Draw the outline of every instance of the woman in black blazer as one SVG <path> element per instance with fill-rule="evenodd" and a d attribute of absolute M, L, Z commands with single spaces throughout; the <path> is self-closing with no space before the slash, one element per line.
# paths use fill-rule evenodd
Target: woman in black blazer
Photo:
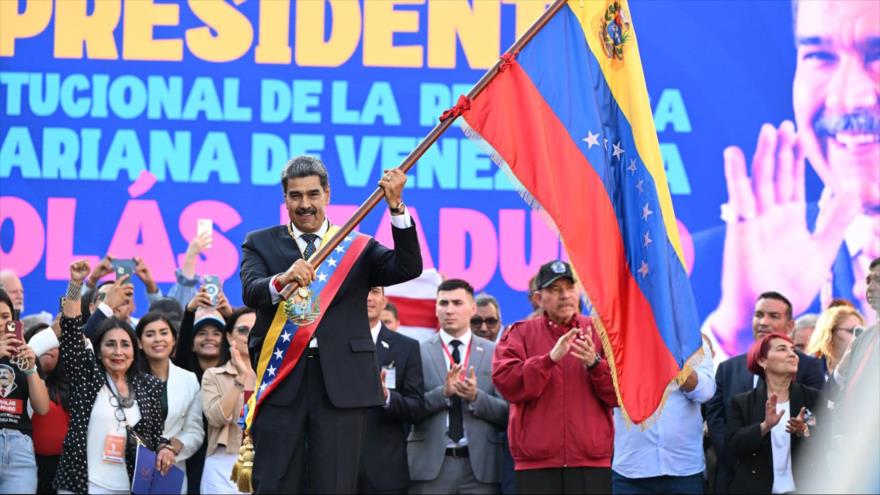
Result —
<path fill-rule="evenodd" d="M 112 319 L 105 321 L 98 329 L 94 337 L 95 349 L 88 349 L 80 327 L 83 323 L 79 298 L 82 283 L 91 270 L 87 261 L 75 261 L 70 268 L 70 280 L 61 318 L 60 357 L 69 374 L 71 382 L 71 398 L 70 421 L 56 478 L 58 493 L 129 493 L 134 465 L 134 445 L 125 428 L 129 425 L 148 449 L 155 450 L 161 448 L 165 415 L 161 404 L 163 382 L 150 374 L 139 372 L 136 363 L 137 337 L 128 324 Z"/>
<path fill-rule="evenodd" d="M 795 353 L 793 341 L 786 335 L 774 333 L 765 336 L 754 344 L 748 353 L 747 362 L 749 370 L 763 379 L 754 390 L 734 396 L 728 408 L 726 430 L 727 448 L 735 460 L 734 474 L 729 493 L 789 493 L 804 489 L 803 478 L 816 466 L 799 464 L 800 454 L 815 432 L 810 431 L 815 422 L 812 411 L 817 410 L 820 391 L 794 382 L 799 358 Z"/>

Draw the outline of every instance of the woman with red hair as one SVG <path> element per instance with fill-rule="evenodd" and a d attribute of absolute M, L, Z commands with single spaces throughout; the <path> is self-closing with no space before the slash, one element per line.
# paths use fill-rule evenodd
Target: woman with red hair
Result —
<path fill-rule="evenodd" d="M 772 332 L 754 343 L 747 356 L 747 365 L 750 371 L 759 377 L 757 387 L 751 391 L 735 396 L 729 406 L 727 417 L 727 448 L 735 460 L 734 478 L 730 488 L 730 493 L 788 493 L 797 490 L 804 491 L 802 476 L 815 466 L 797 464 L 804 443 L 811 437 L 811 426 L 816 423 L 811 410 L 817 409 L 820 391 L 795 382 L 799 358 L 794 351 L 793 341 L 786 335 Z"/>

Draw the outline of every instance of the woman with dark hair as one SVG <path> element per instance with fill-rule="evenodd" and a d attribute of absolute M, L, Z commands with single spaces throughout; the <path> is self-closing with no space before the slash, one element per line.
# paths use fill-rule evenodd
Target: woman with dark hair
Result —
<path fill-rule="evenodd" d="M 171 465 L 175 465 L 186 473 L 186 462 L 200 447 L 204 439 L 204 430 L 202 422 L 202 409 L 199 383 L 194 373 L 180 368 L 171 362 L 171 356 L 176 345 L 177 333 L 174 325 L 167 316 L 158 311 L 150 311 L 139 320 L 136 331 L 141 353 L 141 371 L 151 374 L 166 383 L 164 401 L 167 411 L 164 424 L 163 438 L 168 440 L 167 446 L 158 452 L 157 462 L 163 472 L 167 472 Z"/>
<path fill-rule="evenodd" d="M 70 384 L 63 363 L 60 363 L 58 341 L 53 329 L 45 323 L 40 323 L 29 330 L 24 337 L 32 347 L 39 361 L 39 372 L 46 385 L 50 399 L 48 412 L 44 414 L 35 413 L 32 417 L 34 446 L 38 471 L 38 482 L 37 493 L 55 493 L 54 482 L 62 451 L 63 441 L 68 431 L 70 403 Z M 53 325 L 58 326 L 57 317 Z"/>
<path fill-rule="evenodd" d="M 36 493 L 37 485 L 37 468 L 32 437 L 33 428 L 27 409 L 28 401 L 36 413 L 45 414 L 49 409 L 49 397 L 44 383 L 37 373 L 37 359 L 32 349 L 23 341 L 15 338 L 13 318 L 13 304 L 10 297 L 4 290 L 0 288 L 0 399 L 2 403 L 0 418 L 0 478 L 0 493 Z M 13 325 L 10 332 L 7 325 Z"/>
<path fill-rule="evenodd" d="M 754 390 L 734 396 L 727 413 L 727 448 L 735 459 L 734 477 L 730 487 L 730 493 L 789 493 L 803 488 L 803 474 L 813 469 L 808 456 L 804 455 L 805 463 L 798 463 L 805 441 L 816 434 L 810 430 L 815 423 L 812 411 L 816 409 L 820 391 L 795 382 L 799 358 L 794 349 L 794 342 L 786 335 L 772 332 L 754 343 L 747 356 L 747 365 L 749 370 L 763 379 Z"/>
<path fill-rule="evenodd" d="M 207 369 L 221 365 L 229 360 L 228 346 L 224 345 L 224 323 L 222 318 L 216 314 L 227 315 L 233 312 L 221 290 L 217 297 L 215 308 L 206 288 L 202 286 L 191 300 L 186 305 L 178 336 L 174 364 L 185 370 L 193 372 L 201 386 L 203 374 Z M 186 461 L 187 473 L 187 491 L 191 494 L 199 494 L 207 442 L 203 442 L 201 447 Z M 203 417 L 203 427 L 207 431 L 207 420 Z"/>
<path fill-rule="evenodd" d="M 130 493 L 137 441 L 153 451 L 164 447 L 160 441 L 164 420 L 161 404 L 163 384 L 158 378 L 138 371 L 135 332 L 128 324 L 110 318 L 100 326 L 93 337 L 97 347 L 92 351 L 88 349 L 81 328 L 83 324 L 80 301 L 82 283 L 91 271 L 87 261 L 75 261 L 70 266 L 70 280 L 63 308 L 60 329 L 61 362 L 66 366 L 72 386 L 71 397 L 70 422 L 55 483 L 59 493 Z"/>
<path fill-rule="evenodd" d="M 256 318 L 254 310 L 249 308 L 241 308 L 232 312 L 227 319 L 226 330 L 226 338 L 230 351 L 231 358 L 220 366 L 206 370 L 202 383 L 202 398 L 204 411 L 208 422 L 207 435 L 207 448 L 200 493 L 233 493 L 238 492 L 237 486 L 228 479 L 238 454 L 242 439 L 242 431 L 239 425 L 239 418 L 243 405 L 254 391 L 256 376 L 249 362 L 247 340 Z"/>

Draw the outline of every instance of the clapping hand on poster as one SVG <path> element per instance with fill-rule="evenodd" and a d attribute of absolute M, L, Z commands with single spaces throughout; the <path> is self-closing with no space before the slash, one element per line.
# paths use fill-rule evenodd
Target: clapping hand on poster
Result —
<path fill-rule="evenodd" d="M 806 216 L 805 187 L 805 159 L 793 122 L 785 121 L 777 128 L 767 124 L 762 127 L 751 163 L 751 177 L 742 150 L 734 145 L 724 150 L 724 165 L 729 202 L 722 206 L 722 218 L 727 223 L 723 258 L 721 299 L 711 318 L 711 326 L 720 344 L 731 354 L 751 343 L 750 319 L 757 295 L 768 290 L 778 290 L 791 300 L 795 315 L 807 308 L 818 293 L 843 240 L 846 228 L 858 213 L 861 207 L 856 184 L 845 178 L 838 180 L 828 202 L 823 207 L 814 232 L 810 231 Z"/>

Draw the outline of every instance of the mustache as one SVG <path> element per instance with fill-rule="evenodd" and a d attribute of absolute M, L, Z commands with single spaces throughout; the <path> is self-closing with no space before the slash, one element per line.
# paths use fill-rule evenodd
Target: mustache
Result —
<path fill-rule="evenodd" d="M 865 133 L 869 134 L 874 133 L 880 133 L 880 110 L 876 109 L 860 109 L 853 112 L 840 115 L 830 115 L 823 112 L 814 119 L 813 125 L 815 130 L 818 135 L 829 136 L 842 132 Z"/>
<path fill-rule="evenodd" d="M 298 215 L 306 215 L 310 214 L 315 215 L 317 214 L 317 209 L 313 207 L 309 208 L 297 208 L 294 212 Z"/>

